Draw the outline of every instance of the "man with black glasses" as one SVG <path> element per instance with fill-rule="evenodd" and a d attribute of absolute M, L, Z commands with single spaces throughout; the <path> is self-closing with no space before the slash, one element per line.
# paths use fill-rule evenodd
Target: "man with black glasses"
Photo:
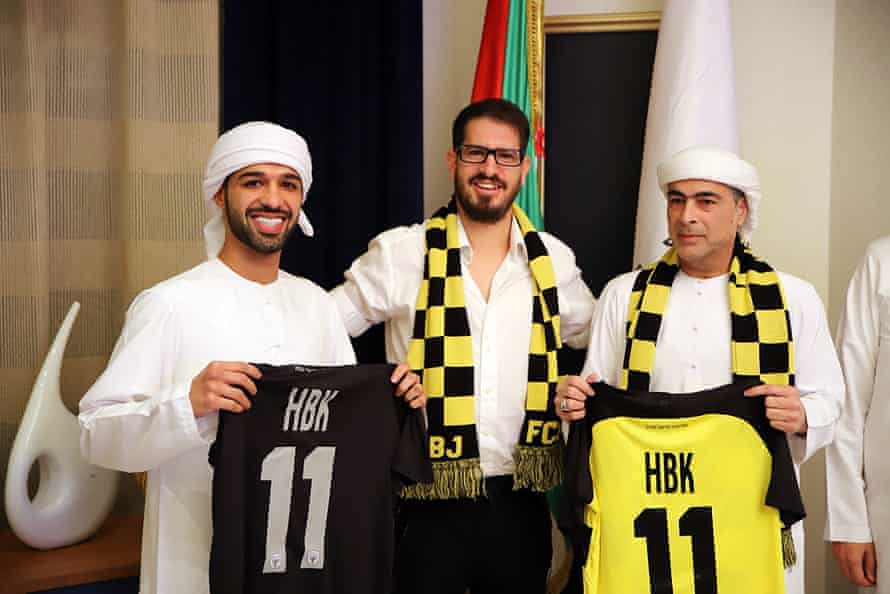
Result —
<path fill-rule="evenodd" d="M 429 593 L 544 592 L 551 554 L 550 517 L 544 492 L 560 482 L 562 473 L 562 437 L 552 401 L 557 380 L 556 357 L 564 339 L 574 346 L 585 344 L 594 301 L 576 266 L 573 251 L 552 236 L 536 230 L 514 202 L 529 170 L 527 118 L 516 105 L 500 99 L 489 99 L 466 106 L 456 118 L 447 163 L 455 184 L 452 200 L 423 224 L 389 230 L 372 240 L 368 251 L 355 261 L 333 293 L 348 331 L 355 337 L 380 321 L 385 323 L 387 356 L 390 361 L 406 361 L 423 375 L 435 483 L 405 489 L 404 528 L 397 558 L 398 592 Z"/>

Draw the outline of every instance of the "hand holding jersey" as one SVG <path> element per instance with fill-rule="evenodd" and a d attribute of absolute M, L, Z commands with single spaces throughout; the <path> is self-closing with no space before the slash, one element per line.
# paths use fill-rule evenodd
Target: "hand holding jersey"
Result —
<path fill-rule="evenodd" d="M 789 385 L 779 385 L 766 384 L 747 389 L 743 395 L 750 397 L 764 396 L 764 403 L 767 417 L 770 421 L 770 425 L 774 428 L 785 433 L 805 434 L 807 429 L 806 412 L 802 402 L 799 389 L 795 386 Z"/>
<path fill-rule="evenodd" d="M 254 380 L 260 379 L 262 373 L 253 365 L 242 362 L 234 362 L 212 361 L 192 381 L 189 396 L 195 417 L 201 417 L 220 410 L 237 413 L 250 409 L 251 405 L 250 397 L 256 396 L 257 390 Z M 423 407 L 427 401 L 419 376 L 410 370 L 407 364 L 401 363 L 393 371 L 389 380 L 395 385 L 395 395 L 403 399 L 413 408 Z"/>
<path fill-rule="evenodd" d="M 578 550 L 587 561 L 583 570 L 586 593 L 593 594 L 684 592 L 735 594 L 779 594 L 784 592 L 784 565 L 794 562 L 787 529 L 805 515 L 787 442 L 782 434 L 770 429 L 761 404 L 742 395 L 746 383 L 683 395 L 617 389 L 605 384 L 598 384 L 598 397 L 587 400 L 585 418 L 573 424 L 567 448 L 567 491 L 574 522 L 563 526 L 571 530 L 583 522 L 593 534 Z"/>
<path fill-rule="evenodd" d="M 587 398 L 595 395 L 595 391 L 592 385 L 601 379 L 595 372 L 584 378 L 574 375 L 567 375 L 562 379 L 557 387 L 556 394 L 554 401 L 557 414 L 561 420 L 570 422 L 584 418 L 585 414 L 585 402 Z"/>
<path fill-rule="evenodd" d="M 255 366 L 241 362 L 234 362 L 212 361 L 192 380 L 189 395 L 195 417 L 201 417 L 220 410 L 224 410 L 235 413 L 239 413 L 250 408 L 251 404 L 248 395 L 252 396 L 256 394 L 256 386 L 253 382 L 262 376 Z"/>
<path fill-rule="evenodd" d="M 374 594 L 391 591 L 395 528 L 394 519 L 395 501 L 402 485 L 432 480 L 422 413 L 391 397 L 387 384 L 395 375 L 389 365 L 356 365 L 331 367 L 257 365 L 264 376 L 256 382 L 259 392 L 248 414 L 220 414 L 216 439 L 208 455 L 213 468 L 213 536 L 210 560 L 210 589 L 213 594 L 277 594 L 300 592 L 323 594 Z"/>
<path fill-rule="evenodd" d="M 798 389 L 794 386 L 787 386 L 765 384 L 748 389 L 743 393 L 746 397 L 765 396 L 764 400 L 766 415 L 772 427 L 782 432 L 802 434 L 806 433 L 806 413 Z M 596 394 L 592 385 L 599 381 L 599 376 L 594 373 L 584 378 L 573 375 L 566 375 L 558 386 L 555 399 L 557 414 L 563 421 L 575 421 L 585 417 L 585 400 Z"/>
<path fill-rule="evenodd" d="M 426 395 L 420 380 L 420 376 L 412 371 L 407 363 L 401 363 L 394 369 L 390 379 L 391 383 L 395 384 L 395 395 L 405 400 L 411 408 L 420 408 L 426 405 Z"/>

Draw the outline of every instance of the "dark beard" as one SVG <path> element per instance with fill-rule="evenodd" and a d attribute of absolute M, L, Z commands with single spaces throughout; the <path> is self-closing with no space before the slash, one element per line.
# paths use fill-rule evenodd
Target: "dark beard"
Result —
<path fill-rule="evenodd" d="M 269 254 L 281 251 L 296 229 L 297 225 L 291 225 L 283 234 L 276 238 L 267 238 L 250 227 L 246 219 L 255 212 L 280 213 L 287 215 L 286 224 L 290 223 L 292 215 L 281 211 L 267 211 L 256 209 L 245 211 L 243 217 L 230 209 L 227 192 L 224 188 L 225 215 L 232 233 L 240 242 L 261 254 Z"/>
<path fill-rule="evenodd" d="M 459 183 L 455 175 L 454 184 L 454 192 L 453 196 L 461 208 L 462 212 L 471 220 L 476 222 L 488 224 L 493 224 L 502 220 L 512 208 L 512 205 L 519 191 L 518 186 L 516 190 L 502 206 L 495 208 L 474 204 L 469 194 L 470 190 Z M 482 176 L 476 176 L 468 181 L 468 184 L 472 184 L 476 177 L 484 177 Z M 497 183 L 503 183 L 501 179 Z"/>

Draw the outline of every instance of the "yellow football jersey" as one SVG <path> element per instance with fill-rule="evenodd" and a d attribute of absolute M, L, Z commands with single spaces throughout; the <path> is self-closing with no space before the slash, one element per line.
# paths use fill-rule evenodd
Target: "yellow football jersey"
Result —
<path fill-rule="evenodd" d="M 693 394 L 677 395 L 624 391 L 597 383 L 596 396 L 587 400 L 586 418 L 572 425 L 567 468 L 570 494 L 583 504 L 583 522 L 592 530 L 583 575 L 586 594 L 779 594 L 785 592 L 781 530 L 805 515 L 785 435 L 768 427 L 762 398 L 746 398 L 742 394 L 746 386 L 729 386 Z"/>

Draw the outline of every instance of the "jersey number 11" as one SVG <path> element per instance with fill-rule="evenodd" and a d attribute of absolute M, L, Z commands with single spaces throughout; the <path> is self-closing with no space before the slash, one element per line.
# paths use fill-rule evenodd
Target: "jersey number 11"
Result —
<path fill-rule="evenodd" d="M 292 497 L 296 448 L 291 446 L 274 448 L 262 461 L 261 480 L 270 482 L 270 496 L 266 534 L 266 552 L 262 573 L 285 573 L 287 569 L 286 541 Z M 304 551 L 300 565 L 300 569 L 322 569 L 324 565 L 324 549 L 326 526 L 333 472 L 335 446 L 317 446 L 304 458 L 302 478 L 311 481 L 307 519 L 304 535 Z"/>
<path fill-rule="evenodd" d="M 651 594 L 673 594 L 673 583 L 671 571 L 667 513 L 666 508 L 645 508 L 634 520 L 634 536 L 646 539 Z M 716 594 L 716 565 L 714 541 L 712 511 L 711 507 L 691 507 L 679 519 L 680 534 L 691 538 L 695 590 L 695 594 Z"/>

